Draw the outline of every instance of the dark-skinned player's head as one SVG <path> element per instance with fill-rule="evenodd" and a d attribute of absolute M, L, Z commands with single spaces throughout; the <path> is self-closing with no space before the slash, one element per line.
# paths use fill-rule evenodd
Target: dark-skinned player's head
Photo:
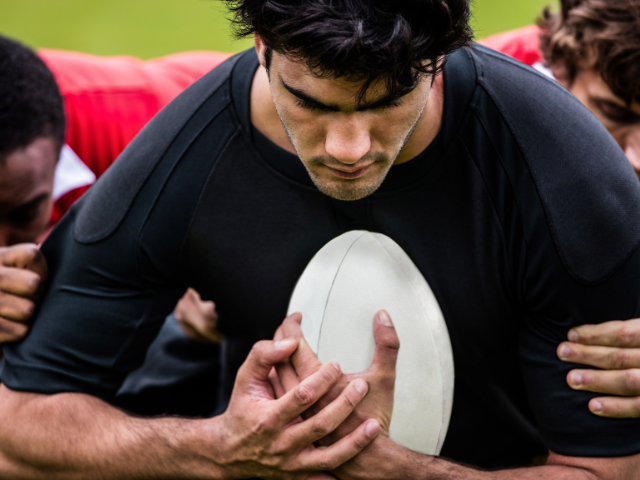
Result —
<path fill-rule="evenodd" d="M 556 78 L 590 109 L 605 126 L 624 150 L 636 171 L 640 176 L 640 0 L 562 0 L 560 12 L 554 12 L 547 9 L 539 22 L 544 32 L 541 38 L 541 49 Z"/>
<path fill-rule="evenodd" d="M 64 140 L 65 130 L 65 119 L 63 101 L 53 74 L 39 57 L 31 50 L 17 42 L 0 36 L 0 246 L 34 241 L 46 228 L 51 210 L 54 172 Z"/>
<path fill-rule="evenodd" d="M 268 71 L 273 99 L 283 124 L 299 156 L 317 187 L 325 194 L 344 200 L 354 200 L 371 194 L 379 187 L 418 122 L 428 100 L 433 78 L 442 68 L 445 57 L 471 41 L 468 0 L 236 0 L 227 2 L 234 13 L 239 36 L 255 35 L 259 58 Z"/>

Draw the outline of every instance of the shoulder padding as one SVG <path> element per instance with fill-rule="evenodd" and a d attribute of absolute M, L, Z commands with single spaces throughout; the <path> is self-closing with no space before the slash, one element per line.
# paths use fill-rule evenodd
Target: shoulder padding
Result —
<path fill-rule="evenodd" d="M 640 241 L 640 183 L 623 152 L 599 121 L 572 95 L 558 84 L 530 68 L 483 47 L 478 47 L 472 50 L 477 66 L 479 82 L 494 102 L 512 133 L 523 155 L 536 187 L 556 249 L 566 270 L 581 283 L 596 284 L 606 280 L 632 255 Z"/>
<path fill-rule="evenodd" d="M 114 232 L 125 217 L 140 190 L 178 134 L 208 98 L 212 96 L 230 77 L 234 66 L 241 55 L 237 55 L 223 63 L 189 87 L 152 119 L 149 123 L 129 144 L 114 163 L 87 193 L 83 199 L 82 206 L 78 211 L 74 227 L 74 238 L 81 243 L 94 243 L 104 239 Z"/>

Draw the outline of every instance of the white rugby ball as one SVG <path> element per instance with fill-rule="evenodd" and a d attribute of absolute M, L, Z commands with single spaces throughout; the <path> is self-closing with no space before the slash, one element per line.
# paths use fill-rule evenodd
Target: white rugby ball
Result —
<path fill-rule="evenodd" d="M 306 340 L 322 362 L 337 360 L 345 373 L 357 373 L 370 367 L 375 347 L 372 327 L 375 313 L 382 308 L 388 311 L 396 329 L 400 342 L 396 371 L 396 381 L 390 435 L 395 442 L 412 450 L 431 455 L 439 454 L 447 432 L 453 400 L 454 372 L 452 349 L 445 321 L 438 303 L 425 279 L 409 257 L 395 242 L 385 235 L 363 231 L 350 231 L 332 240 L 315 255 L 299 279 L 290 301 L 288 313 L 301 312 L 303 316 L 301 327 Z"/>

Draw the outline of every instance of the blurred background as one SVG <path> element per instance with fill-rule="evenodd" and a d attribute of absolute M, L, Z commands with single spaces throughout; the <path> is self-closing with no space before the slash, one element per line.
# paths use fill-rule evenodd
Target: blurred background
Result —
<path fill-rule="evenodd" d="M 219 0 L 0 0 L 0 33 L 15 38 L 34 48 L 52 48 L 78 51 L 101 55 L 131 55 L 146 59 L 188 50 L 213 50 L 233 52 L 247 48 L 253 43 L 247 40 L 233 41 L 225 7 Z M 553 0 L 474 0 L 473 5 L 473 26 L 478 39 L 503 31 L 532 24 L 547 3 L 557 3 Z"/>

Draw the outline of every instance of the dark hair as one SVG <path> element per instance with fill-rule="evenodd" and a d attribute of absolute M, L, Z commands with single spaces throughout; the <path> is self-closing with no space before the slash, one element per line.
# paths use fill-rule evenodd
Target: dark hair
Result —
<path fill-rule="evenodd" d="M 547 8 L 538 23 L 544 29 L 541 38 L 541 50 L 548 64 L 552 67 L 558 68 L 569 84 L 573 82 L 579 70 L 585 66 L 596 69 L 613 93 L 629 104 L 635 100 L 640 102 L 640 0 L 562 0 L 562 10 L 555 14 Z"/>
<path fill-rule="evenodd" d="M 40 137 L 50 137 L 56 140 L 61 148 L 65 137 L 65 118 L 63 100 L 54 77 L 52 73 L 45 64 L 32 50 L 13 40 L 0 36 L 0 159 L 19 148 L 25 147 Z"/>
<path fill-rule="evenodd" d="M 257 33 L 263 38 L 268 48 L 303 61 L 318 76 L 339 78 L 362 83 L 359 101 L 373 82 L 384 79 L 390 92 L 411 88 L 421 76 L 438 73 L 443 66 L 441 58 L 470 43 L 473 34 L 469 25 L 469 0 L 225 0 L 234 14 L 236 36 L 242 37 Z"/>

